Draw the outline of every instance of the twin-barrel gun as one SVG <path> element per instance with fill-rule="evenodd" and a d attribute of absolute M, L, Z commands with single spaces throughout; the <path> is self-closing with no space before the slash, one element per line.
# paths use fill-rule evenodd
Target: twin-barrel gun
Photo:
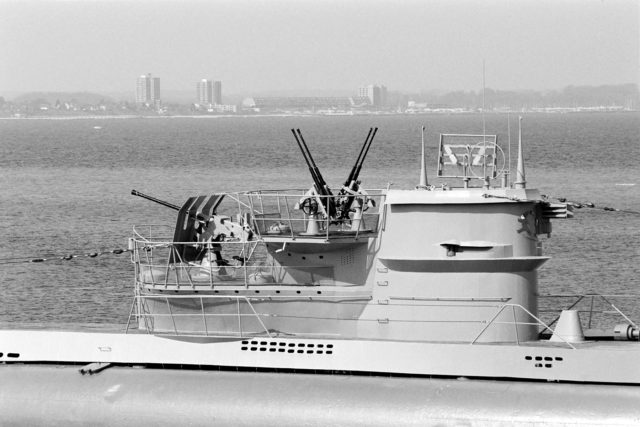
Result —
<path fill-rule="evenodd" d="M 313 181 L 313 186 L 316 193 L 320 197 L 324 210 L 331 219 L 339 222 L 349 219 L 349 213 L 355 197 L 359 190 L 359 183 L 358 179 L 362 166 L 377 132 L 378 128 L 370 128 L 370 129 L 356 161 L 342 187 L 336 196 L 334 196 L 320 172 L 302 135 L 300 129 L 291 129 L 291 130 L 307 164 Z"/>

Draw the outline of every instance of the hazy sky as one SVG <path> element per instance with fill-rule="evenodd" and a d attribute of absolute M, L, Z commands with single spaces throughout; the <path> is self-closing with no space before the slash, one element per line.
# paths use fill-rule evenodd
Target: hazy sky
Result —
<path fill-rule="evenodd" d="M 267 90 L 310 90 L 325 89 L 354 90 L 362 84 L 383 83 L 391 90 L 413 91 L 435 89 L 481 90 L 483 59 L 486 64 L 486 87 L 503 89 L 554 89 L 570 85 L 640 83 L 640 14 L 637 0 L 450 0 L 446 1 L 352 0 L 330 1 L 311 0 L 237 1 L 20 1 L 0 0 L 0 95 L 7 92 L 52 91 L 134 92 L 136 76 L 149 73 L 161 78 L 163 90 L 195 90 L 195 83 L 203 77 L 222 81 L 224 93 L 247 94 Z"/>

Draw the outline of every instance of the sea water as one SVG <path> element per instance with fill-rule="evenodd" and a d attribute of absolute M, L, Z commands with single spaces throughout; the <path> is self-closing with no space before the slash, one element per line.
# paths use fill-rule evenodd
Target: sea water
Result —
<path fill-rule="evenodd" d="M 175 224 L 175 211 L 130 195 L 132 188 L 180 206 L 190 195 L 264 188 L 308 188 L 311 184 L 310 173 L 289 129 L 300 128 L 325 179 L 335 189 L 346 179 L 370 127 L 380 127 L 360 175 L 365 188 L 412 188 L 419 182 L 420 126 L 426 126 L 426 156 L 430 184 L 439 185 L 444 181 L 435 179 L 438 133 L 480 133 L 496 134 L 514 171 L 518 137 L 516 116 L 489 114 L 484 118 L 476 114 L 458 115 L 411 115 L 179 118 L 148 118 L 16 119 L 0 120 L 0 223 L 3 231 L 0 240 L 0 327 L 91 327 L 102 328 L 126 324 L 133 296 L 133 267 L 127 253 L 33 263 L 27 260 L 123 249 L 134 224 Z M 522 129 L 527 186 L 551 197 L 594 203 L 596 207 L 576 210 L 574 219 L 554 220 L 552 237 L 542 237 L 545 254 L 553 257 L 539 271 L 540 294 L 602 293 L 630 295 L 620 304 L 631 307 L 638 305 L 640 262 L 640 113 L 574 113 L 570 114 L 524 114 Z M 628 212 L 603 210 L 608 206 Z"/>

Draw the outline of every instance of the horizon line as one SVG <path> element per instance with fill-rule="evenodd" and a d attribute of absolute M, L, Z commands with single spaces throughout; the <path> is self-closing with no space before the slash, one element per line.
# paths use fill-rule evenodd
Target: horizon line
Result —
<path fill-rule="evenodd" d="M 0 89 L 0 96 L 5 96 L 18 97 L 29 94 L 44 93 L 54 94 L 61 93 L 77 93 L 101 95 L 116 94 L 121 95 L 130 93 L 135 97 L 135 87 L 130 90 L 99 90 L 77 89 L 54 89 L 12 90 Z M 618 83 L 582 84 L 568 84 L 561 87 L 538 89 L 531 88 L 521 89 L 505 89 L 497 87 L 487 87 L 484 89 L 507 92 L 536 92 L 559 91 L 570 87 L 587 88 L 594 88 L 612 86 L 635 86 L 637 91 L 639 87 L 638 83 L 632 82 Z M 293 89 L 274 89 L 242 90 L 242 92 L 249 93 L 267 93 L 322 92 L 326 93 L 335 92 L 355 92 L 355 89 L 340 89 L 334 88 L 330 89 L 312 88 L 295 88 Z M 456 88 L 449 88 L 445 89 L 439 88 L 399 89 L 395 90 L 391 90 L 387 87 L 387 92 L 409 95 L 418 94 L 426 92 L 438 92 L 442 93 L 459 92 L 481 92 L 483 88 L 476 89 Z M 191 92 L 191 89 L 181 88 L 161 88 L 161 92 L 176 93 L 184 93 Z M 237 96 L 250 97 L 253 95 L 247 95 L 243 94 L 239 91 L 231 91 L 225 96 Z"/>

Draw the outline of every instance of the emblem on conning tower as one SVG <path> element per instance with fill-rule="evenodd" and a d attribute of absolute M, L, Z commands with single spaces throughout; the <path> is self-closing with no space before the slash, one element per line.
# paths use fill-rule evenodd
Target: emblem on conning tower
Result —
<path fill-rule="evenodd" d="M 437 177 L 458 178 L 468 180 L 472 178 L 481 179 L 495 179 L 504 172 L 505 164 L 504 152 L 498 144 L 496 135 L 476 135 L 440 134 Z"/>

